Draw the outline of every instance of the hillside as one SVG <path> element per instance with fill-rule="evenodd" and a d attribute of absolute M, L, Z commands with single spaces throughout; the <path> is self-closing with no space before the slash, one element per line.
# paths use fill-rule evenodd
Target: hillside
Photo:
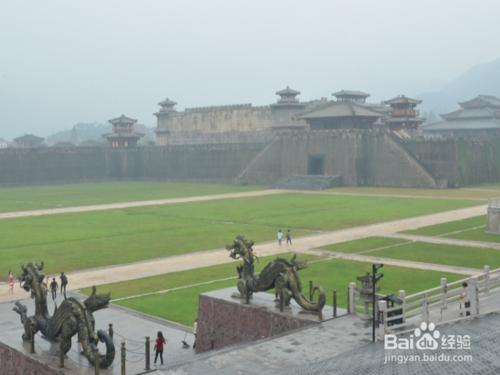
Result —
<path fill-rule="evenodd" d="M 423 100 L 421 107 L 422 112 L 445 113 L 457 109 L 458 104 L 456 103 L 470 99 L 480 94 L 494 95 L 500 97 L 500 58 L 488 63 L 476 65 L 438 91 L 423 93 L 417 97 Z"/>

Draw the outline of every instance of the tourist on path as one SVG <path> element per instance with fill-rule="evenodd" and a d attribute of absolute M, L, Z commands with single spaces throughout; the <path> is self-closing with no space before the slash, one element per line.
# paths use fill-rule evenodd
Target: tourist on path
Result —
<path fill-rule="evenodd" d="M 283 245 L 282 244 L 283 237 L 283 233 L 281 229 L 279 229 L 277 237 L 278 239 L 279 246 Z"/>
<path fill-rule="evenodd" d="M 51 295 L 53 300 L 55 301 L 57 296 L 58 284 L 55 278 L 53 278 L 51 284 L 50 282 Z"/>
<path fill-rule="evenodd" d="M 291 232 L 290 228 L 289 230 L 288 228 L 286 235 L 286 241 L 287 245 L 292 245 Z"/>
<path fill-rule="evenodd" d="M 157 336 L 156 342 L 154 347 L 155 353 L 155 357 L 154 362 L 155 366 L 159 355 L 161 361 L 161 365 L 165 364 L 164 363 L 163 358 L 164 345 L 166 345 L 166 341 L 161 331 L 158 331 Z"/>
<path fill-rule="evenodd" d="M 197 334 L 198 322 L 196 318 L 193 324 L 193 332 L 194 338 L 193 349 L 197 348 L 196 347 Z"/>
<path fill-rule="evenodd" d="M 9 269 L 8 278 L 8 282 L 9 294 L 12 295 L 14 294 L 14 288 L 15 280 L 13 272 L 10 270 Z"/>
<path fill-rule="evenodd" d="M 60 278 L 61 282 L 61 286 L 60 293 L 63 294 L 65 299 L 66 299 L 66 289 L 68 282 L 67 276 L 66 276 L 64 272 L 61 272 Z"/>

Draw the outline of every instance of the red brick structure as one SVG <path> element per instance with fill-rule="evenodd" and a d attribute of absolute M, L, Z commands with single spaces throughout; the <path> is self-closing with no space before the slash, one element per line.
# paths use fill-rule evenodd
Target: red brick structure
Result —
<path fill-rule="evenodd" d="M 241 343 L 254 341 L 260 339 L 275 336 L 293 330 L 320 323 L 318 317 L 308 313 L 302 313 L 300 308 L 292 306 L 281 313 L 275 305 L 272 294 L 260 293 L 254 295 L 249 305 L 245 304 L 237 298 L 232 298 L 231 294 L 235 292 L 235 287 L 199 295 L 198 322 L 196 349 L 197 353 Z"/>

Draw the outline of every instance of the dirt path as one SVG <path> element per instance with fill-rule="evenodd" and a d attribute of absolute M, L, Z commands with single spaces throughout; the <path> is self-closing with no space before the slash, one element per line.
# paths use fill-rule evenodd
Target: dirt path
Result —
<path fill-rule="evenodd" d="M 284 245 L 280 247 L 274 242 L 262 243 L 254 247 L 257 254 L 261 256 L 275 255 L 289 251 L 311 253 L 312 249 L 341 242 L 373 236 L 384 236 L 394 234 L 401 231 L 477 216 L 484 215 L 487 209 L 486 205 L 461 209 L 387 222 L 368 225 L 307 236 L 294 239 L 293 246 L 288 247 Z M 127 264 L 85 270 L 69 273 L 70 289 L 79 289 L 85 287 L 135 279 L 173 272 L 233 262 L 225 249 L 216 249 L 175 256 L 149 260 Z M 0 290 L 0 302 L 18 299 L 26 297 L 26 293 L 16 285 L 14 296 L 7 295 L 7 288 L 4 284 Z M 394 260 L 399 265 L 404 265 L 414 268 L 429 269 L 430 265 L 425 263 L 412 262 L 401 260 Z M 464 273 L 468 271 L 455 268 L 454 272 L 447 266 L 432 265 L 434 269 L 449 272 Z M 372 261 L 372 257 L 364 255 L 358 255 L 358 260 L 367 261 Z M 383 259 L 385 263 L 389 264 L 387 259 Z"/>
<path fill-rule="evenodd" d="M 8 212 L 0 213 L 0 219 L 8 219 L 24 217 L 39 216 L 70 213 L 76 213 L 120 209 L 151 206 L 168 205 L 182 203 L 186 203 L 210 201 L 217 200 L 264 196 L 287 193 L 289 191 L 276 189 L 263 190 L 246 192 L 233 193 L 229 193 L 214 195 L 196 196 L 155 200 L 136 201 L 119 203 L 103 204 L 57 208 L 39 209 L 35 210 Z"/>
<path fill-rule="evenodd" d="M 449 238 L 424 236 L 417 235 L 413 235 L 401 234 L 397 233 L 395 234 L 387 235 L 386 237 L 402 239 L 413 241 L 423 242 L 437 244 L 444 244 L 448 245 L 469 247 L 486 248 L 500 250 L 500 243 L 483 242 L 481 241 L 465 240 Z"/>

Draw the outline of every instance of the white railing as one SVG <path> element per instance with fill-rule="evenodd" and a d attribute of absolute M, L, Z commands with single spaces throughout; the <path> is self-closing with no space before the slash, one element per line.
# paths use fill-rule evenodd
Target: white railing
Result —
<path fill-rule="evenodd" d="M 448 283 L 446 278 L 442 278 L 439 286 L 434 288 L 406 296 L 404 290 L 399 290 L 399 298 L 402 303 L 389 308 L 386 301 L 378 301 L 376 308 L 380 323 L 379 330 L 379 336 L 383 338 L 384 334 L 402 334 L 413 330 L 422 322 L 432 322 L 437 325 L 456 320 L 469 318 L 487 312 L 500 311 L 500 268 L 492 271 L 486 265 L 481 273 L 471 277 Z M 366 315 L 365 305 L 360 300 L 359 293 L 356 289 L 355 283 L 349 283 L 349 313 L 362 317 Z M 468 285 L 466 290 L 462 286 L 465 281 Z M 368 314 L 371 318 L 371 305 Z M 465 301 L 470 302 L 465 307 Z"/>
<path fill-rule="evenodd" d="M 488 201 L 488 207 L 491 208 L 500 208 L 500 198 L 490 198 Z"/>

